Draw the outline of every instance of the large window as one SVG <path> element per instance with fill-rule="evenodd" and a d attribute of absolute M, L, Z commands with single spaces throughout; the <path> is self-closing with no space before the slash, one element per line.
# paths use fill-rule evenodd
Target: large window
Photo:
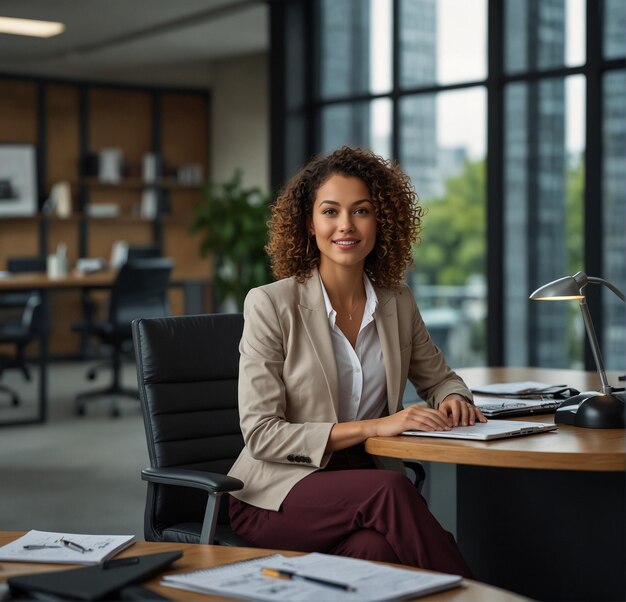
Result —
<path fill-rule="evenodd" d="M 383 156 L 397 159 L 410 177 L 427 211 L 422 238 L 409 279 L 431 332 L 454 366 L 493 364 L 594 368 L 585 349 L 583 323 L 576 303 L 530 303 L 527 295 L 543 283 L 579 271 L 607 278 L 626 290 L 626 62 L 626 8 L 622 0 L 471 0 L 292 0 L 273 4 L 274 21 L 297 43 L 302 61 L 297 74 L 286 71 L 290 47 L 272 59 L 287 88 L 304 79 L 297 107 L 286 105 L 284 114 L 275 120 L 273 153 L 275 185 L 293 173 L 294 155 L 302 158 L 346 144 L 366 145 Z M 609 292 L 590 291 L 589 300 L 608 368 L 626 369 L 625 306 Z M 290 120 L 303 115 L 307 127 L 290 128 Z M 295 139 L 300 152 L 290 152 Z"/>

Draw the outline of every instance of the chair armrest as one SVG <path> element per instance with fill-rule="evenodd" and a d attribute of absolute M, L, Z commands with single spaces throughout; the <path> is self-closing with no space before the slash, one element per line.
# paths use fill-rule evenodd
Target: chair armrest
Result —
<path fill-rule="evenodd" d="M 403 460 L 405 470 L 412 472 L 415 476 L 415 480 L 413 484 L 418 491 L 421 492 L 426 478 L 426 473 L 423 465 L 419 462 L 408 460 Z"/>
<path fill-rule="evenodd" d="M 167 468 L 146 468 L 141 471 L 142 480 L 168 485 L 183 486 L 202 489 L 210 493 L 219 493 L 239 490 L 243 488 L 243 482 L 239 480 L 225 475 L 209 472 L 185 469 Z"/>

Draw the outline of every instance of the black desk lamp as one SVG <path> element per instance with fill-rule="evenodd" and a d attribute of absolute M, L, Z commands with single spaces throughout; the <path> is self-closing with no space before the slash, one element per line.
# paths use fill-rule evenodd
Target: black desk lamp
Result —
<path fill-rule="evenodd" d="M 611 283 L 601 278 L 589 277 L 584 272 L 578 272 L 573 276 L 565 277 L 546 284 L 532 293 L 529 299 L 551 301 L 578 299 L 590 345 L 601 384 L 601 392 L 592 391 L 579 394 L 566 400 L 560 405 L 555 414 L 555 423 L 563 423 L 586 428 L 625 428 L 625 393 L 617 393 L 608 383 L 599 346 L 583 290 L 589 283 L 605 285 L 617 295 L 622 301 L 626 301 L 624 294 Z"/>

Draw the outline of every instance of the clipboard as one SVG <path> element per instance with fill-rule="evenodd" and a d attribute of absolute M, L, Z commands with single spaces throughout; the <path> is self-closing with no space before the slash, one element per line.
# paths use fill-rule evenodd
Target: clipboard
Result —
<path fill-rule="evenodd" d="M 182 550 L 109 560 L 100 564 L 81 568 L 11 577 L 7 581 L 11 594 L 22 599 L 35 598 L 45 595 L 71 600 L 91 601 L 115 598 L 118 591 L 127 586 L 146 580 L 162 571 L 183 555 Z"/>

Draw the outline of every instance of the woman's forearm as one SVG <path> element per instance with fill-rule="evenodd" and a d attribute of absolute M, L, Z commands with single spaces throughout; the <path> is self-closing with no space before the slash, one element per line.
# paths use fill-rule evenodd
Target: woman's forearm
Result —
<path fill-rule="evenodd" d="M 377 420 L 367 420 L 339 423 L 335 424 L 331 430 L 325 450 L 325 454 L 344 449 L 363 442 L 368 438 L 377 435 L 376 424 Z"/>

